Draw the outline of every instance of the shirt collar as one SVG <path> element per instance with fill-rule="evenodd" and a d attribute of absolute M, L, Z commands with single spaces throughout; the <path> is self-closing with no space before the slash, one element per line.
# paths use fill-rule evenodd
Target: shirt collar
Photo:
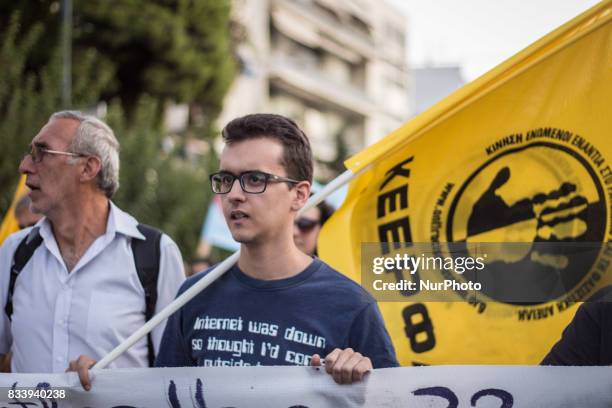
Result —
<path fill-rule="evenodd" d="M 120 209 L 111 201 L 109 201 L 110 207 L 105 236 L 106 235 L 113 235 L 116 233 L 120 233 L 130 237 L 145 240 L 145 238 L 137 228 L 138 222 L 135 218 Z M 44 239 L 48 239 L 53 235 L 52 233 L 50 224 L 46 217 L 44 217 L 33 226 L 28 236 L 28 242 L 39 232 Z"/>
<path fill-rule="evenodd" d="M 107 231 L 112 230 L 130 237 L 145 240 L 145 238 L 137 228 L 138 222 L 135 218 L 120 209 L 111 201 L 110 206 L 109 217 L 107 227 Z"/>

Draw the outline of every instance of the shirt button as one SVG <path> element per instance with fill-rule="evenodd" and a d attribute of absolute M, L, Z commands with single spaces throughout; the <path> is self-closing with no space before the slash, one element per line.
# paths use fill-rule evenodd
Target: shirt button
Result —
<path fill-rule="evenodd" d="M 61 357 L 57 357 L 56 360 L 56 361 L 61 362 L 62 360 L 62 358 Z"/>

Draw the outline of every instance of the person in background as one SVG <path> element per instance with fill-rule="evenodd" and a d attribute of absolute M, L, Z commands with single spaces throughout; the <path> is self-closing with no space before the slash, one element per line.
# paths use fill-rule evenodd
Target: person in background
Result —
<path fill-rule="evenodd" d="M 31 201 L 28 195 L 25 195 L 20 198 L 15 207 L 15 218 L 17 219 L 18 225 L 20 230 L 33 226 L 37 222 L 44 217 L 40 214 L 37 214 L 30 211 L 30 205 Z M 2 357 L 0 357 L 0 372 L 10 372 L 11 357 L 13 353 L 9 352 Z"/>
<path fill-rule="evenodd" d="M 543 359 L 540 365 L 569 366 L 607 366 L 612 365 L 612 287 L 608 286 L 601 289 L 579 306 L 573 319 L 564 330 L 560 339 Z"/>
<path fill-rule="evenodd" d="M 322 227 L 329 217 L 333 214 L 334 210 L 327 202 L 323 201 L 316 206 L 307 210 L 294 221 L 294 230 L 293 235 L 296 246 L 303 252 L 308 255 L 317 255 L 317 245 L 318 237 Z"/>
<path fill-rule="evenodd" d="M 209 257 L 200 256 L 194 258 L 189 265 L 187 277 L 192 276 L 209 268 L 214 262 L 211 262 Z"/>
<path fill-rule="evenodd" d="M 28 195 L 24 195 L 17 203 L 15 207 L 15 216 L 18 222 L 19 229 L 24 229 L 32 226 L 38 222 L 44 216 L 41 214 L 33 213 L 30 209 L 31 200 Z"/>

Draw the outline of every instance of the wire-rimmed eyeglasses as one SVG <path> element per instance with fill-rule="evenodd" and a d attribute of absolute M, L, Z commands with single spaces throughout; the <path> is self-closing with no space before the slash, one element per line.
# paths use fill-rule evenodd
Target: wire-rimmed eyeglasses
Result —
<path fill-rule="evenodd" d="M 29 155 L 34 163 L 40 163 L 43 159 L 45 154 L 49 154 L 62 155 L 74 157 L 86 157 L 86 155 L 70 152 L 52 150 L 38 145 L 32 144 L 34 145 L 30 145 L 30 151 L 26 153 L 26 156 Z"/>

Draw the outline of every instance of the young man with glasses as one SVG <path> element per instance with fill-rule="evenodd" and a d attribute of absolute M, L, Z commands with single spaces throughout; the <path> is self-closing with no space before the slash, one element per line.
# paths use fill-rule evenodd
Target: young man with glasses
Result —
<path fill-rule="evenodd" d="M 29 150 L 18 169 L 27 176 L 26 184 L 29 188 L 30 210 L 45 216 L 33 226 L 10 236 L 0 249 L 0 355 L 12 351 L 12 372 L 62 372 L 77 359 L 90 362 L 104 356 L 145 323 L 144 311 L 147 303 L 133 248 L 141 247 L 150 229 L 143 230 L 135 219 L 115 206 L 111 200 L 119 185 L 119 144 L 111 128 L 97 118 L 72 111 L 56 112 L 33 139 Z M 154 309 L 158 311 L 170 303 L 184 278 L 182 259 L 177 247 L 168 236 L 158 233 L 158 273 Z M 152 361 L 163 331 L 162 326 L 153 333 L 150 342 L 144 339 L 117 359 L 112 367 L 144 367 Z"/>
<path fill-rule="evenodd" d="M 220 158 L 220 171 L 210 176 L 213 192 L 221 195 L 223 213 L 234 239 L 242 244 L 240 257 L 236 265 L 169 318 L 156 364 L 162 366 L 320 365 L 325 355 L 325 368 L 338 383 L 349 383 L 360 380 L 373 368 L 397 366 L 394 350 L 375 301 L 361 287 L 318 259 L 305 254 L 296 247 L 293 238 L 294 220 L 299 209 L 303 207 L 310 195 L 313 169 L 311 148 L 307 137 L 292 120 L 273 114 L 255 114 L 232 120 L 222 132 L 226 144 Z M 178 293 L 183 292 L 204 276 L 206 272 L 187 280 Z"/>

